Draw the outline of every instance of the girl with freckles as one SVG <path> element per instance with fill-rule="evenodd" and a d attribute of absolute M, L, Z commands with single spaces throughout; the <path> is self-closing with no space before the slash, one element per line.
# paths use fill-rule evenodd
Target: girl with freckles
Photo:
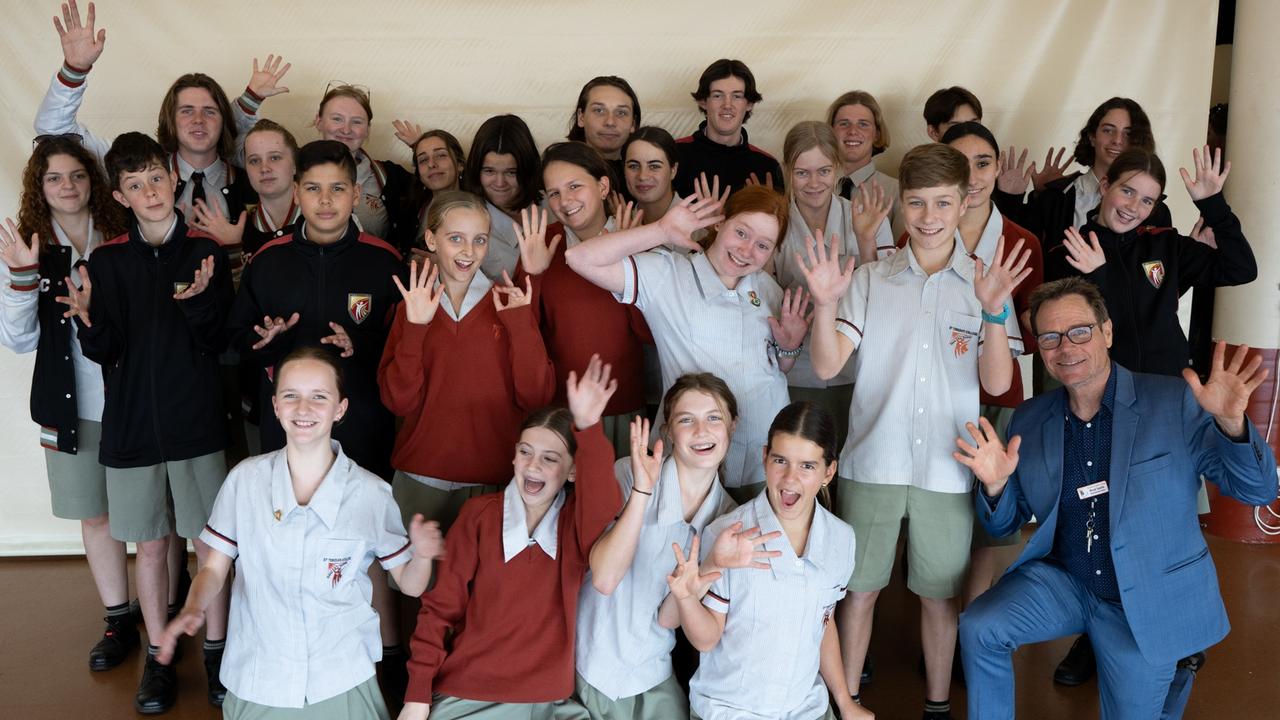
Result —
<path fill-rule="evenodd" d="M 422 607 L 413 638 L 409 688 L 400 720 L 449 720 L 455 718 L 535 718 L 539 720 L 587 720 L 590 714 L 573 700 L 575 628 L 579 595 L 593 545 L 621 510 L 621 493 L 613 475 L 614 455 L 599 426 L 602 413 L 619 383 L 596 355 L 579 377 L 574 371 L 568 377 L 568 408 L 547 407 L 530 414 L 522 424 L 512 461 L 514 472 L 504 491 L 468 500 L 447 536 L 448 553 L 434 587 L 422 595 Z M 575 482 L 573 493 L 566 492 L 567 482 Z"/>
<path fill-rule="evenodd" d="M 836 603 L 843 597 L 854 566 L 855 537 L 853 529 L 817 502 L 835 476 L 837 464 L 836 437 L 832 415 L 814 403 L 801 401 L 786 406 L 772 422 L 762 449 L 767 488 L 752 501 L 710 523 L 701 546 L 695 538 L 687 555 L 679 544 L 672 545 L 677 565 L 667 579 L 680 624 L 692 644 L 702 653 L 700 664 L 690 683 L 691 717 L 707 720 L 801 720 L 834 719 L 827 692 L 834 696 L 842 718 L 871 718 L 872 714 L 853 701 L 848 692 L 833 615 Z M 728 565 L 721 558 L 735 556 Z"/>
<path fill-rule="evenodd" d="M 774 253 L 787 219 L 786 198 L 767 188 L 756 186 L 720 196 L 718 182 L 708 183 L 704 175 L 699 182 L 700 192 L 667 212 L 660 222 L 598 237 L 565 251 L 568 265 L 591 282 L 612 293 L 617 301 L 639 308 L 651 328 L 658 350 L 664 386 L 669 388 L 679 376 L 691 372 L 710 372 L 724 379 L 740 402 L 740 416 L 724 462 L 723 482 L 738 502 L 749 500 L 762 486 L 764 475 L 756 448 L 763 445 L 769 421 L 788 401 L 786 374 L 799 354 L 808 327 L 805 290 L 783 291 L 764 269 Z M 703 247 L 689 239 L 693 231 L 714 226 Z M 696 252 L 676 254 L 658 247 L 668 242 Z"/>
<path fill-rule="evenodd" d="M 378 370 L 382 402 L 402 420 L 392 456 L 394 494 L 407 518 L 417 511 L 449 528 L 467 498 L 499 489 L 494 481 L 503 474 L 505 449 L 517 438 L 522 415 L 550 401 L 553 389 L 551 366 L 531 306 L 532 286 L 495 285 L 479 271 L 489 250 L 489 218 L 484 201 L 469 192 L 445 191 L 436 197 L 427 213 L 425 243 L 436 262 L 412 263 L 408 287 L 396 280 L 404 300 L 398 308 Z"/>

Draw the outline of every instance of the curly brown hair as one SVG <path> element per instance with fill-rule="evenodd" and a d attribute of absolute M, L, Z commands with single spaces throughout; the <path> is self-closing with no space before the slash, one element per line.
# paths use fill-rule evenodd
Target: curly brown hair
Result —
<path fill-rule="evenodd" d="M 111 189 L 97 160 L 76 138 L 69 136 L 55 136 L 42 141 L 37 145 L 23 171 L 21 200 L 18 219 L 20 236 L 25 239 L 37 233 L 44 250 L 58 245 L 52 225 L 51 212 L 43 191 L 43 178 L 49 167 L 49 159 L 55 155 L 68 155 L 80 163 L 88 174 L 90 185 L 88 209 L 96 230 L 100 231 L 104 239 L 111 239 L 125 232 L 128 227 L 124 208 L 112 198 Z"/>

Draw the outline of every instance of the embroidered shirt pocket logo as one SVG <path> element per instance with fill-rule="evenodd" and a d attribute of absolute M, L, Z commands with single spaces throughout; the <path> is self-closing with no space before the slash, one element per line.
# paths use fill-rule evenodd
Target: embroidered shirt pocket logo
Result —
<path fill-rule="evenodd" d="M 950 329 L 950 339 L 949 343 L 953 350 L 955 357 L 959 358 L 967 354 L 971 346 L 971 342 L 975 336 L 973 332 L 952 326 Z"/>
<path fill-rule="evenodd" d="M 325 577 L 330 583 L 330 588 L 336 588 L 342 580 L 344 570 L 351 559 L 350 555 L 345 557 L 326 557 L 322 558 L 325 568 Z"/>

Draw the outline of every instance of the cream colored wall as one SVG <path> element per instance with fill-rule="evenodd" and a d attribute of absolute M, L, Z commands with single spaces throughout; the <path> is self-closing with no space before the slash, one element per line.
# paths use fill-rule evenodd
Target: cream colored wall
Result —
<path fill-rule="evenodd" d="M 175 75 L 196 69 L 213 75 L 234 95 L 244 87 L 253 57 L 279 52 L 295 65 L 285 80 L 292 92 L 268 101 L 263 113 L 293 128 L 302 141 L 316 137 L 306 125 L 327 82 L 340 79 L 372 87 L 375 115 L 371 154 L 407 162 L 408 154 L 393 138 L 389 121 L 398 117 L 448 129 L 467 142 L 484 118 L 507 110 L 525 116 L 541 146 L 563 137 L 578 90 L 594 74 L 616 74 L 628 78 L 641 97 L 645 121 L 687 135 L 700 119 L 689 95 L 702 68 L 719 56 L 738 57 L 751 65 L 764 98 L 748 126 L 752 142 L 779 155 L 783 133 L 797 120 L 821 118 L 829 101 L 843 91 L 860 87 L 876 94 L 886 111 L 895 142 L 879 164 L 892 170 L 905 150 L 926 139 L 920 112 L 925 98 L 938 87 L 957 83 L 975 91 L 984 103 L 985 120 L 1004 144 L 1030 145 L 1041 158 L 1047 146 L 1070 143 L 1094 106 L 1111 95 L 1133 96 L 1148 110 L 1174 185 L 1169 192 L 1176 223 L 1189 227 L 1195 217 L 1173 169 L 1189 162 L 1189 147 L 1203 141 L 1214 57 L 1215 0 L 1080 0 L 1049 2 L 1002 0 L 865 2 L 861 1 L 609 4 L 589 2 L 336 2 L 332 0 L 184 3 L 143 0 L 99 3 L 99 26 L 108 29 L 105 53 L 91 74 L 81 120 L 105 137 L 130 129 L 154 130 L 160 97 Z M 31 359 L 0 351 L 0 475 L 0 554 L 75 551 L 79 546 L 76 524 L 51 520 L 36 427 L 26 418 Z M 3 0 L 4 38 L 0 53 L 0 215 L 16 212 L 20 171 L 30 150 L 32 116 L 62 55 L 51 21 L 56 4 Z"/>

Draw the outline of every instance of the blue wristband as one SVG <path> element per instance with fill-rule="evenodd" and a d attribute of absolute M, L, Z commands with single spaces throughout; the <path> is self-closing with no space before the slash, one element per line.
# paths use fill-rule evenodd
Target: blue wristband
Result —
<path fill-rule="evenodd" d="M 1005 323 L 1009 316 L 1010 312 L 1010 308 L 1008 303 L 1004 303 L 1002 311 L 999 315 L 992 315 L 985 311 L 985 309 L 982 310 L 982 320 L 987 323 L 991 323 L 1001 325 Z"/>

